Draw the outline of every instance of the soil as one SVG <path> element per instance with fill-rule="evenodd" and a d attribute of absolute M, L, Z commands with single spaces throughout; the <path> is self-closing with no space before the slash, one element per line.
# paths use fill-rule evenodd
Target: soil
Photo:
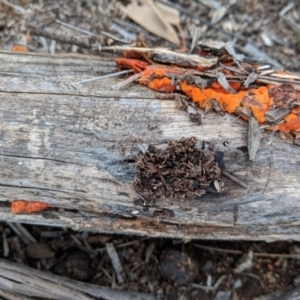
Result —
<path fill-rule="evenodd" d="M 157 239 L 145 237 L 106 235 L 83 232 L 74 232 L 70 229 L 27 225 L 18 225 L 33 238 L 34 242 L 26 240 L 23 235 L 17 234 L 15 227 L 5 223 L 0 223 L 1 240 L 0 257 L 69 278 L 102 286 L 113 287 L 119 290 L 141 292 L 154 294 L 160 299 L 250 299 L 276 291 L 288 286 L 296 285 L 300 277 L 299 271 L 300 267 L 299 255 L 300 251 L 300 243 L 291 241 L 270 243 L 260 242 L 229 242 L 191 241 L 187 242 L 169 239 Z M 123 276 L 124 284 L 118 284 L 110 258 L 105 247 L 110 243 L 114 244 L 124 272 Z M 230 297 L 215 298 L 217 294 L 228 292 Z M 1 246 L 7 243 L 7 247 Z M 296 254 L 294 258 L 290 256 Z"/>
<path fill-rule="evenodd" d="M 144 237 L 105 235 L 86 232 L 74 232 L 69 229 L 18 224 L 34 239 L 24 239 L 24 234 L 9 223 L 1 222 L 0 227 L 0 257 L 12 261 L 81 281 L 114 288 L 119 290 L 136 291 L 153 294 L 159 299 L 252 299 L 288 287 L 296 287 L 300 282 L 300 243 L 292 241 L 282 241 L 271 243 L 262 242 L 184 241 Z M 265 61 L 277 63 L 286 69 L 295 72 L 299 72 L 300 64 L 300 8 L 294 1 L 289 4 L 285 0 L 267 1 L 246 0 L 238 1 L 231 0 L 199 1 L 180 0 L 170 4 L 179 11 L 184 40 L 188 47 L 193 43 L 188 31 L 192 24 L 196 24 L 200 30 L 202 39 L 212 39 L 224 41 L 234 41 L 237 52 L 247 55 L 261 55 Z M 28 50 L 34 52 L 65 53 L 74 52 L 96 55 L 94 51 L 31 36 L 28 27 L 45 25 L 74 34 L 72 30 L 58 22 L 63 22 L 99 36 L 102 31 L 111 33 L 122 39 L 134 39 L 147 42 L 149 46 L 176 47 L 169 42 L 152 34 L 128 18 L 117 9 L 117 1 L 68 0 L 59 2 L 42 0 L 33 1 L 25 0 L 0 2 L 0 48 L 9 50 L 22 33 L 25 37 Z M 110 242 L 115 246 L 123 271 L 123 282 L 118 281 L 112 261 L 106 250 Z M 78 35 L 83 34 L 75 30 Z M 125 4 L 130 1 L 121 1 Z"/>

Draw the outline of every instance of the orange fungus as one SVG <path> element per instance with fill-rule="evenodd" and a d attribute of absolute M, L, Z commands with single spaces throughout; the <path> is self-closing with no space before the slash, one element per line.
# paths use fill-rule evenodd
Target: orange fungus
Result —
<path fill-rule="evenodd" d="M 21 213 L 32 213 L 37 212 L 43 210 L 49 206 L 48 204 L 43 202 L 37 201 L 31 201 L 19 200 L 15 200 L 11 203 L 11 207 L 12 213 L 16 214 Z"/>
<path fill-rule="evenodd" d="M 279 130 L 283 132 L 300 132 L 300 106 L 291 104 L 300 102 L 300 92 L 296 90 L 289 84 L 275 85 L 270 84 L 249 88 L 243 87 L 241 82 L 237 80 L 227 82 L 234 93 L 225 89 L 220 83 L 215 80 L 208 80 L 202 88 L 200 84 L 190 83 L 188 79 L 189 75 L 193 75 L 193 71 L 189 68 L 185 69 L 170 65 L 169 66 L 161 65 L 151 65 L 147 62 L 140 61 L 136 59 L 121 58 L 116 61 L 120 68 L 132 68 L 137 72 L 142 72 L 138 82 L 154 90 L 167 93 L 177 92 L 182 92 L 190 98 L 202 108 L 207 109 L 212 108 L 212 100 L 216 101 L 222 110 L 229 113 L 236 113 L 246 120 L 251 112 L 260 124 L 268 124 L 266 117 L 266 113 L 272 109 L 279 108 L 290 109 L 290 113 L 283 118 L 277 126 L 271 124 L 267 129 L 272 130 Z M 226 74 L 230 75 L 230 70 L 223 70 Z"/>

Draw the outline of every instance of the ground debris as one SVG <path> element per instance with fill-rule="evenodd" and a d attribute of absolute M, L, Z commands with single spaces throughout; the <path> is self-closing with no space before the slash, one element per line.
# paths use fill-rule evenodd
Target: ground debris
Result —
<path fill-rule="evenodd" d="M 170 198 L 174 197 L 191 199 L 209 192 L 221 192 L 224 186 L 223 180 L 221 179 L 222 171 L 217 162 L 214 155 L 207 155 L 204 150 L 197 148 L 197 139 L 193 137 L 191 138 L 184 138 L 178 141 L 170 141 L 167 148 L 161 149 L 150 145 L 147 152 L 139 156 L 136 162 L 137 176 L 134 183 L 134 187 L 137 192 L 142 193 L 144 197 L 148 200 L 148 204 L 155 203 L 155 200 L 165 197 Z"/>
<path fill-rule="evenodd" d="M 166 249 L 162 254 L 160 260 L 160 269 L 162 277 L 170 281 L 175 282 L 179 284 L 184 284 L 193 282 L 197 276 L 199 272 L 199 265 L 197 259 L 189 254 L 185 251 L 180 251 L 172 249 Z"/>

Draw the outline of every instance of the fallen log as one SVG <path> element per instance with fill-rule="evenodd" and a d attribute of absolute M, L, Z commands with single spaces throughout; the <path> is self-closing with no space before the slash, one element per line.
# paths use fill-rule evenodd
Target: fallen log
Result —
<path fill-rule="evenodd" d="M 300 150 L 299 146 L 286 143 L 278 137 L 277 133 L 263 132 L 260 146 L 254 161 L 249 161 L 247 147 L 247 123 L 231 115 L 221 116 L 214 112 L 207 113 L 201 126 L 196 125 L 189 120 L 188 114 L 178 109 L 173 100 L 159 100 L 159 94 L 137 84 L 132 83 L 118 90 L 110 90 L 111 86 L 123 80 L 122 78 L 107 78 L 85 84 L 73 84 L 82 80 L 116 71 L 115 62 L 111 58 L 74 55 L 60 55 L 52 56 L 44 54 L 13 53 L 1 51 L 0 56 L 1 67 L 0 76 L 0 157 L 1 161 L 0 178 L 0 219 L 15 222 L 68 227 L 78 230 L 89 230 L 106 233 L 143 235 L 189 239 L 281 240 L 288 239 L 300 240 L 299 227 L 300 204 L 299 200 Z M 162 145 L 171 140 L 177 140 L 185 137 L 195 137 L 200 141 L 204 141 L 213 152 L 218 151 L 224 152 L 225 171 L 247 184 L 248 189 L 225 177 L 225 191 L 205 195 L 194 200 L 178 199 L 160 199 L 151 208 L 138 205 L 140 197 L 132 188 L 136 173 L 134 163 L 138 154 L 150 145 Z M 51 207 L 36 214 L 11 214 L 10 203 L 16 199 L 47 202 Z M 173 214 L 164 215 L 166 210 Z"/>
<path fill-rule="evenodd" d="M 149 294 L 136 292 L 120 291 L 97 285 L 77 281 L 50 273 L 43 271 L 34 269 L 24 265 L 0 259 L 0 269 L 1 273 L 0 278 L 0 295 L 4 297 L 4 299 L 32 299 L 32 297 L 40 297 L 50 299 L 74 299 L 91 300 L 95 299 L 116 300 L 142 299 L 143 300 L 153 300 L 156 298 Z"/>

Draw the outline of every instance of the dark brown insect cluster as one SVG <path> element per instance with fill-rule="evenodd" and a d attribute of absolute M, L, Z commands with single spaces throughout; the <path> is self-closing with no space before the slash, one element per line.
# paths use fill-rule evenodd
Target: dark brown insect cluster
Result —
<path fill-rule="evenodd" d="M 160 198 L 172 198 L 172 197 L 189 199 L 199 197 L 208 192 L 221 192 L 225 183 L 221 180 L 222 171 L 213 155 L 206 155 L 205 151 L 197 148 L 197 139 L 193 137 L 191 138 L 185 138 L 178 141 L 169 141 L 167 149 L 160 149 L 150 145 L 147 152 L 139 156 L 136 162 L 137 176 L 134 183 L 135 190 L 142 195 L 146 201 L 145 205 L 150 205 Z"/>

